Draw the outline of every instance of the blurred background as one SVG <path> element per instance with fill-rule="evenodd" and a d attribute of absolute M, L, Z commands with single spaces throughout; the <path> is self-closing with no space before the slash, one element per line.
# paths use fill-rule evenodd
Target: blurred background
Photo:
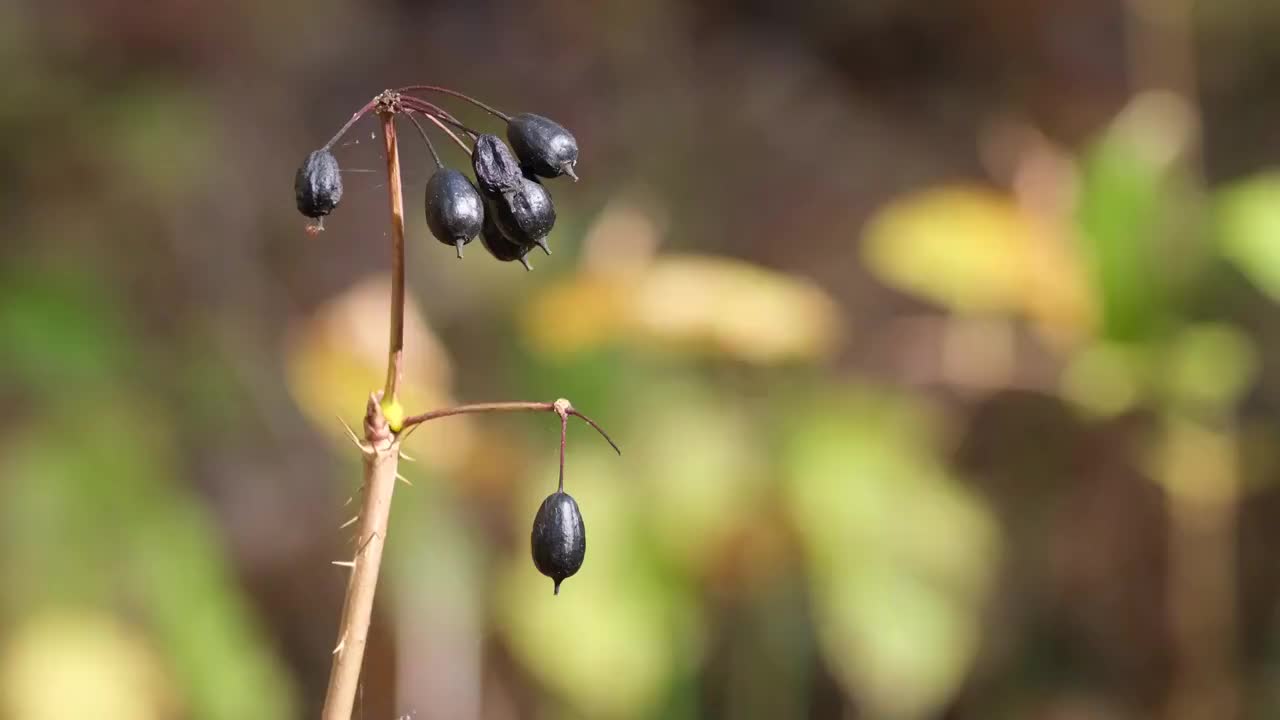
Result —
<path fill-rule="evenodd" d="M 620 459 L 583 424 L 570 425 L 567 489 L 580 501 L 589 540 L 585 565 L 556 598 L 529 558 L 529 531 L 538 502 L 554 489 L 558 425 L 553 415 L 471 416 L 438 421 L 412 437 L 398 493 L 356 718 L 785 718 L 1114 720 L 1280 718 L 1280 473 L 1275 439 L 1280 428 L 1280 94 L 1280 4 L 1263 0 L 979 0 L 356 3 L 20 0 L 0 5 L 0 504 L 0 719 L 302 718 L 319 716 L 346 578 L 352 508 L 361 469 L 338 418 L 355 425 L 384 372 L 389 255 L 381 141 L 366 119 L 337 147 L 347 194 L 321 235 L 309 236 L 291 193 L 295 167 L 380 89 L 416 83 L 447 84 L 508 111 L 548 114 L 577 134 L 582 182 L 552 181 L 560 221 L 532 274 L 471 246 L 464 262 L 428 236 L 420 207 L 431 163 L 415 132 L 401 126 L 409 215 L 408 407 L 415 412 L 459 402 L 567 397 L 606 427 L 624 448 Z M 443 103 L 471 124 L 501 129 L 463 102 Z"/>

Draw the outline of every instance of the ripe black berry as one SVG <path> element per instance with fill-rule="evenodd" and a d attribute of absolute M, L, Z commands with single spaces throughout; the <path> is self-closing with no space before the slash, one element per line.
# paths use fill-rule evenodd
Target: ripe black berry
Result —
<path fill-rule="evenodd" d="M 550 195 L 544 187 L 534 179 L 521 177 L 518 188 L 491 198 L 490 206 L 494 211 L 496 225 L 508 239 L 521 246 L 539 245 L 546 253 L 551 254 L 546 239 L 556 222 L 556 212 Z"/>
<path fill-rule="evenodd" d="M 295 179 L 295 191 L 298 210 L 304 215 L 311 218 L 320 218 L 329 214 L 340 202 L 343 190 L 341 174 L 336 158 L 325 148 L 310 153 L 302 165 L 297 171 Z"/>
<path fill-rule="evenodd" d="M 481 233 L 485 218 L 484 204 L 479 192 L 462 172 L 451 168 L 439 168 L 427 182 L 425 198 L 426 218 L 431 234 L 442 243 L 456 247 L 459 259 L 463 256 L 463 247 Z"/>
<path fill-rule="evenodd" d="M 536 514 L 531 535 L 532 554 L 535 565 L 539 571 L 554 580 L 554 593 L 558 595 L 560 585 L 563 580 L 575 574 L 581 567 L 585 554 L 585 529 L 577 503 L 570 495 L 558 490 L 544 500 Z"/>
<path fill-rule="evenodd" d="M 508 122 L 507 136 L 515 153 L 524 167 L 538 176 L 550 178 L 565 174 L 577 181 L 574 167 L 578 159 L 578 146 L 575 138 L 564 127 L 545 117 L 527 113 L 512 116 Z"/>
<path fill-rule="evenodd" d="M 484 214 L 481 241 L 485 248 L 499 261 L 507 262 L 515 260 L 520 262 L 528 271 L 533 269 L 527 258 L 527 254 L 531 246 L 518 244 L 506 237 L 494 222 L 493 218 L 496 213 L 493 205 L 490 202 Z"/>
<path fill-rule="evenodd" d="M 518 188 L 522 176 L 518 159 L 501 139 L 496 136 L 488 134 L 481 134 L 476 139 L 472 155 L 473 166 L 478 183 L 481 189 L 489 193 L 499 193 Z"/>

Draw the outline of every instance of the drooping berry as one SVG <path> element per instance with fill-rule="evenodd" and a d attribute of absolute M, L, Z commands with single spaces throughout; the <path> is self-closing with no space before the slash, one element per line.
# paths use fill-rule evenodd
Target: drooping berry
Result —
<path fill-rule="evenodd" d="M 518 261 L 529 271 L 533 269 L 527 258 L 530 247 L 517 244 L 503 234 L 494 221 L 495 209 L 490 203 L 484 215 L 481 237 L 481 241 L 486 250 L 498 260 L 503 262 Z"/>
<path fill-rule="evenodd" d="M 336 158 L 326 149 L 319 149 L 310 153 L 297 171 L 295 179 L 295 193 L 298 210 L 305 216 L 312 218 L 320 218 L 329 214 L 340 202 L 343 191 L 341 174 Z"/>
<path fill-rule="evenodd" d="M 578 147 L 575 137 L 562 126 L 546 117 L 527 113 L 521 113 L 510 118 L 507 129 L 507 136 L 516 155 L 523 166 L 534 174 L 548 178 L 567 175 L 576 181 L 577 177 L 574 168 L 578 159 Z"/>
<path fill-rule="evenodd" d="M 581 514 L 576 501 L 564 491 L 557 491 L 546 498 L 538 510 L 534 520 L 531 537 L 532 555 L 536 568 L 554 581 L 554 593 L 558 595 L 560 585 L 563 580 L 575 574 L 581 568 L 585 555 L 585 530 Z"/>
<path fill-rule="evenodd" d="M 477 137 L 472 155 L 473 166 L 479 187 L 487 193 L 499 193 L 518 188 L 522 176 L 518 159 L 499 137 L 488 134 L 482 134 Z"/>
<path fill-rule="evenodd" d="M 427 224 L 433 236 L 442 243 L 456 247 L 459 259 L 463 257 L 463 246 L 471 242 L 482 230 L 485 218 L 484 202 L 479 192 L 463 172 L 450 168 L 440 168 L 431 177 L 426 185 L 425 204 Z"/>
<path fill-rule="evenodd" d="M 550 250 L 546 239 L 556 222 L 556 212 L 549 192 L 535 179 L 521 177 L 518 188 L 491 198 L 490 206 L 494 210 L 495 222 L 504 235 L 515 243 L 525 247 L 538 244 L 549 255 Z"/>

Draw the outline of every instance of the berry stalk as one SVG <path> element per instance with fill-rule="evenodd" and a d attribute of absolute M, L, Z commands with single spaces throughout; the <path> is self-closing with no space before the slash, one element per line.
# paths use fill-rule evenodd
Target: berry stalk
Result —
<path fill-rule="evenodd" d="M 374 97 L 364 106 L 353 114 L 346 124 L 321 148 L 324 150 L 330 150 L 350 129 L 358 121 L 365 115 L 372 110 L 383 100 L 383 96 L 379 95 Z"/>
<path fill-rule="evenodd" d="M 406 115 L 414 125 L 427 146 L 431 156 L 437 169 L 443 168 L 444 166 L 437 152 L 431 139 L 416 117 L 413 113 L 407 113 Z"/>
<path fill-rule="evenodd" d="M 601 435 L 620 456 L 622 451 L 602 427 L 593 420 L 573 407 L 568 400 L 563 398 L 553 402 L 518 401 L 469 404 L 427 412 L 422 414 L 405 417 L 400 438 L 407 437 L 412 428 L 430 420 L 457 415 L 490 412 L 530 411 L 537 412 L 553 412 L 564 418 L 568 416 L 578 417 L 587 423 Z"/>
<path fill-rule="evenodd" d="M 410 110 L 422 113 L 444 122 L 473 137 L 478 137 L 481 133 L 463 123 L 445 109 L 431 102 L 411 96 L 401 96 L 401 105 Z"/>
<path fill-rule="evenodd" d="M 510 116 L 466 94 L 445 87 L 429 85 L 415 85 L 403 87 L 396 91 L 400 93 L 419 92 L 435 92 L 449 95 L 463 100 L 489 113 L 505 122 L 510 122 Z"/>

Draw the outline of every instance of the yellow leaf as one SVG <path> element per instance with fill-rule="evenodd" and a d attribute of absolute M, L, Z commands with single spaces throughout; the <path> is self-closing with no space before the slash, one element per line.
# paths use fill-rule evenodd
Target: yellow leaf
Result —
<path fill-rule="evenodd" d="M 338 295 L 290 330 L 285 349 L 286 375 L 290 391 L 305 415 L 337 443 L 347 443 L 338 415 L 359 430 L 370 391 L 380 390 L 385 380 L 388 347 L 390 282 L 382 277 L 365 280 Z M 455 404 L 451 395 L 452 367 L 446 352 L 411 300 L 405 308 L 404 366 L 399 399 L 407 415 Z M 425 461 L 435 465 L 452 467 L 464 457 L 471 443 L 470 423 L 465 416 L 428 424 L 413 434 L 411 442 Z"/>
<path fill-rule="evenodd" d="M 636 340 L 666 349 L 679 349 L 718 353 L 760 365 L 824 359 L 834 352 L 845 328 L 838 307 L 828 295 L 813 282 L 740 261 L 709 256 L 667 256 L 660 257 L 638 281 L 632 298 L 632 322 Z"/>
<path fill-rule="evenodd" d="M 1013 197 L 988 189 L 966 186 L 950 186 L 931 189 L 901 198 L 881 210 L 865 227 L 863 251 L 870 270 L 882 281 L 894 288 L 929 299 L 959 313 L 1015 313 L 1036 321 L 1042 331 L 1059 338 L 1073 336 L 1090 325 L 1089 297 L 1075 250 L 1063 240 L 1065 229 L 1055 228 L 1019 206 Z"/>

